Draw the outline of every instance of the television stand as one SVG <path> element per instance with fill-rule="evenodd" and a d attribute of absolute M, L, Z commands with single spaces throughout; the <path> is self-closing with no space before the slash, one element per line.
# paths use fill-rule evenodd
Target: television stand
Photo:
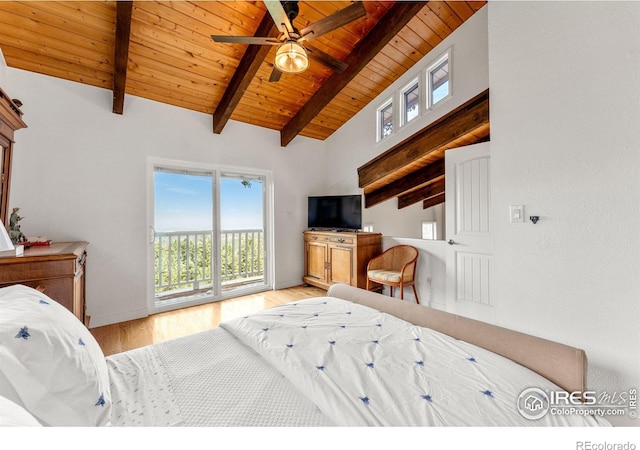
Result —
<path fill-rule="evenodd" d="M 327 290 L 332 284 L 343 283 L 366 289 L 366 270 L 369 260 L 382 252 L 382 234 L 376 233 L 336 230 L 310 230 L 304 232 L 304 269 L 303 282 Z"/>

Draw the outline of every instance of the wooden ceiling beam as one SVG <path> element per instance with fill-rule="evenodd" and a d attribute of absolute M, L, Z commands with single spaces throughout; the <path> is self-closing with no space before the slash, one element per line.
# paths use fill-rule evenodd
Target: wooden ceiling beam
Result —
<path fill-rule="evenodd" d="M 457 139 L 489 124 L 489 91 L 488 89 L 424 128 L 410 137 L 358 168 L 359 187 L 364 188 L 370 184 L 385 177 L 394 172 L 401 169 L 409 163 L 421 159 L 453 142 Z"/>
<path fill-rule="evenodd" d="M 213 114 L 213 133 L 220 134 L 237 106 L 249 85 L 261 66 L 272 47 L 269 45 L 248 45 L 246 50 L 235 72 Z M 253 36 L 260 37 L 269 37 L 276 36 L 278 30 L 269 12 L 267 11 Z"/>
<path fill-rule="evenodd" d="M 365 193 L 365 208 L 373 206 L 410 190 L 415 189 L 429 182 L 434 179 L 445 175 L 444 157 L 438 160 L 424 167 L 369 193 Z"/>
<path fill-rule="evenodd" d="M 113 82 L 113 113 L 122 115 L 124 107 L 124 100 L 126 84 L 129 47 L 133 1 L 123 1 L 116 1 L 116 17 L 115 48 Z"/>
<path fill-rule="evenodd" d="M 444 192 L 436 195 L 424 200 L 423 203 L 423 209 L 427 209 L 428 208 L 445 202 L 445 194 Z"/>
<path fill-rule="evenodd" d="M 356 45 L 351 53 L 346 58 L 344 62 L 348 64 L 348 68 L 341 73 L 334 72 L 309 100 L 284 127 L 281 131 L 281 146 L 286 147 L 322 110 L 386 45 L 428 2 L 424 1 L 412 1 L 410 2 L 397 2 L 389 10 L 361 41 Z"/>
<path fill-rule="evenodd" d="M 398 199 L 398 209 L 401 209 L 423 200 L 428 199 L 436 195 L 444 194 L 445 190 L 445 180 L 444 177 L 424 187 L 399 196 Z"/>

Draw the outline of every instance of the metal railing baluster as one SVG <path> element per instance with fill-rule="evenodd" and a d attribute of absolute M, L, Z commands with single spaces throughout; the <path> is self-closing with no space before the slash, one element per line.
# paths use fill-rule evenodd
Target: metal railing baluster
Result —
<path fill-rule="evenodd" d="M 214 286 L 213 252 L 213 232 L 209 230 L 197 231 L 156 232 L 155 245 L 155 259 L 156 281 L 155 286 L 156 298 L 169 294 L 184 293 L 188 295 L 195 291 Z M 246 229 L 244 230 L 221 230 L 221 247 L 219 251 L 221 258 L 221 281 L 226 288 L 253 282 L 264 281 L 264 232 L 260 229 Z"/>

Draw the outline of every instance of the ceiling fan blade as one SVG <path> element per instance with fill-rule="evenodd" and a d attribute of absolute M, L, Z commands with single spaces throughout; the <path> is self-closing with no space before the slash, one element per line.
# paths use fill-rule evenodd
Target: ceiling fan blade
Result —
<path fill-rule="evenodd" d="M 269 80 L 269 82 L 278 82 L 280 79 L 282 74 L 283 73 L 279 70 L 274 66 L 271 74 Z"/>
<path fill-rule="evenodd" d="M 341 74 L 349 65 L 337 59 L 323 51 L 311 46 L 307 43 L 305 43 L 305 48 L 309 56 L 313 59 L 330 68 L 336 72 Z"/>
<path fill-rule="evenodd" d="M 258 45 L 280 45 L 281 43 L 278 39 L 265 37 L 241 36 L 211 35 L 212 39 L 216 42 L 225 43 L 249 44 Z"/>
<path fill-rule="evenodd" d="M 263 0 L 266 6 L 269 13 L 273 19 L 275 24 L 280 32 L 285 34 L 292 33 L 294 30 L 292 25 L 282 5 L 279 0 Z"/>
<path fill-rule="evenodd" d="M 332 14 L 327 17 L 316 22 L 301 30 L 300 33 L 302 37 L 301 40 L 309 40 L 317 38 L 336 29 L 345 25 L 366 15 L 366 10 L 361 2 L 357 1 L 349 6 Z"/>

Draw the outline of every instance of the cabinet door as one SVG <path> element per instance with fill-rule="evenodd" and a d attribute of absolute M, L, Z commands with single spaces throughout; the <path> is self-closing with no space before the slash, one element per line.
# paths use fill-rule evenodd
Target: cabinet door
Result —
<path fill-rule="evenodd" d="M 315 243 L 313 242 L 307 242 L 307 276 L 315 278 L 319 280 L 326 280 L 326 272 L 327 250 L 326 244 Z"/>
<path fill-rule="evenodd" d="M 330 268 L 329 283 L 345 283 L 351 285 L 353 278 L 353 248 L 349 247 L 337 246 L 329 246 L 329 266 Z"/>

